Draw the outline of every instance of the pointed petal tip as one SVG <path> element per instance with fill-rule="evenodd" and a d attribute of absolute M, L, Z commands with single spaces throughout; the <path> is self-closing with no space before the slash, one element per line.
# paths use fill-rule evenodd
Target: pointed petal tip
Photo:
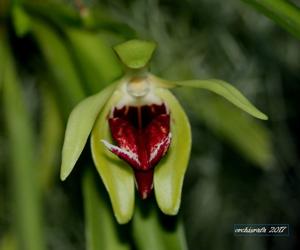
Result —
<path fill-rule="evenodd" d="M 131 220 L 132 216 L 130 217 L 117 216 L 115 213 L 115 217 L 118 223 L 119 224 L 124 225 L 122 224 L 126 224 Z"/>
<path fill-rule="evenodd" d="M 63 181 L 65 181 L 67 177 L 63 176 L 60 176 L 60 180 Z"/>
<path fill-rule="evenodd" d="M 263 112 L 259 118 L 262 120 L 269 120 L 269 117 L 265 114 Z"/>
<path fill-rule="evenodd" d="M 132 208 L 128 210 L 118 209 L 113 209 L 114 213 L 114 215 L 116 219 L 119 224 L 126 224 L 132 219 L 134 210 L 134 209 L 133 205 Z"/>
<path fill-rule="evenodd" d="M 232 85 L 222 80 L 214 79 L 209 79 L 207 80 L 198 80 L 176 81 L 170 81 L 170 83 L 180 87 L 191 87 L 209 90 L 210 91 L 223 97 L 236 106 L 244 111 L 257 118 L 263 120 L 268 120 L 268 117 L 254 106 L 241 92 Z"/>
<path fill-rule="evenodd" d="M 60 179 L 61 181 L 65 181 L 69 174 L 69 173 L 66 172 L 61 170 L 60 175 Z M 63 167 L 60 168 L 63 169 Z"/>
<path fill-rule="evenodd" d="M 254 117 L 261 120 L 268 120 L 269 118 L 267 115 L 257 109 L 257 111 L 255 113 L 251 112 L 252 113 L 248 112 L 248 113 Z"/>
<path fill-rule="evenodd" d="M 175 205 L 175 206 L 166 207 L 162 207 L 160 206 L 161 211 L 165 214 L 167 215 L 174 216 L 178 214 L 179 210 L 179 205 Z"/>

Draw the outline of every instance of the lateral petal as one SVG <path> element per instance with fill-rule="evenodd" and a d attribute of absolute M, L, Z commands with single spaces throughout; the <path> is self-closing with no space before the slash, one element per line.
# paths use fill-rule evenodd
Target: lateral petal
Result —
<path fill-rule="evenodd" d="M 67 124 L 62 152 L 62 163 L 61 167 L 60 176 L 61 180 L 65 180 L 68 176 L 72 170 L 80 155 L 87 141 L 89 135 L 92 129 L 96 119 L 101 110 L 108 99 L 112 94 L 117 84 L 112 84 L 100 92 L 83 100 L 74 108 L 69 117 Z"/>
<path fill-rule="evenodd" d="M 164 100 L 170 110 L 171 124 L 170 123 L 172 138 L 172 142 L 166 155 L 155 168 L 154 173 L 154 186 L 155 196 L 159 207 L 165 214 L 172 215 L 177 214 L 180 205 L 182 188 L 184 176 L 187 168 L 190 154 L 191 144 L 191 131 L 188 119 L 183 109 L 177 100 L 169 90 L 161 88 L 158 88 L 155 93 Z"/>
<path fill-rule="evenodd" d="M 132 218 L 134 205 L 134 178 L 132 169 L 123 161 L 116 157 L 114 154 L 110 153 L 102 143 L 101 140 L 106 139 L 111 145 L 111 139 L 109 125 L 107 119 L 107 117 L 111 109 L 120 98 L 120 94 L 116 90 L 113 95 L 104 108 L 97 119 L 91 134 L 91 146 L 93 159 L 97 169 L 108 192 L 116 219 L 121 224 L 127 223 Z"/>
<path fill-rule="evenodd" d="M 255 107 L 240 91 L 230 84 L 224 81 L 216 79 L 200 80 L 173 81 L 164 80 L 157 77 L 151 74 L 151 79 L 159 86 L 168 88 L 179 87 L 190 87 L 208 90 L 223 97 L 236 106 L 256 118 L 264 120 L 268 119 L 267 115 L 266 115 Z"/>

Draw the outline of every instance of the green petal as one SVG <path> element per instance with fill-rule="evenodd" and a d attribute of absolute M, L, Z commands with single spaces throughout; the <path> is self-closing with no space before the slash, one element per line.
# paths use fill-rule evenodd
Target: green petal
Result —
<path fill-rule="evenodd" d="M 166 155 L 155 169 L 154 176 L 154 187 L 156 199 L 159 207 L 165 214 L 172 215 L 177 214 L 181 199 L 181 193 L 183 182 L 185 172 L 187 168 L 190 154 L 191 144 L 191 131 L 188 119 L 180 104 L 170 91 L 165 89 L 160 88 L 156 90 L 157 95 L 163 99 L 167 104 L 171 114 L 171 125 L 172 141 L 169 149 Z"/>
<path fill-rule="evenodd" d="M 69 117 L 65 134 L 64 142 L 62 152 L 62 161 L 61 170 L 60 177 L 61 175 L 61 180 L 65 180 L 72 170 L 82 151 L 85 145 L 97 117 L 107 100 L 112 94 L 115 88 L 115 83 L 97 94 L 89 97 L 80 102 L 72 111 Z"/>
<path fill-rule="evenodd" d="M 118 45 L 114 47 L 114 49 L 121 60 L 127 67 L 134 69 L 138 69 L 144 67 L 149 62 L 156 47 L 156 45 L 154 42 L 139 40 L 131 40 L 124 43 Z"/>
<path fill-rule="evenodd" d="M 246 112 L 259 119 L 266 120 L 269 118 L 266 115 L 257 109 L 254 105 L 249 102 L 241 92 L 231 85 L 221 80 L 214 79 L 204 80 L 199 80 L 177 81 L 167 81 L 153 76 L 160 86 L 164 86 L 169 85 L 169 87 L 173 86 L 173 87 L 177 86 L 186 87 L 192 87 L 205 89 L 213 92 L 221 96 L 222 96 L 235 105 Z"/>
<path fill-rule="evenodd" d="M 111 137 L 108 124 L 107 117 L 113 104 L 120 98 L 120 94 L 116 91 L 109 102 L 99 116 L 93 129 L 91 136 L 91 146 L 93 159 L 97 169 L 108 192 L 116 219 L 121 224 L 127 223 L 132 218 L 134 205 L 134 179 L 132 169 L 125 163 L 116 156 L 107 150 L 101 141 L 103 139 L 111 142 Z"/>

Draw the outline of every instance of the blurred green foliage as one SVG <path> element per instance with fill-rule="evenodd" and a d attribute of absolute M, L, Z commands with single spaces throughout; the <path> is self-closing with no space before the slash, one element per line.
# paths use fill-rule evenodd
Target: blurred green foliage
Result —
<path fill-rule="evenodd" d="M 299 131 L 299 64 L 300 52 L 299 48 L 300 12 L 296 1 L 268 0 L 223 1 L 219 0 L 152 1 L 142 0 L 113 1 L 65 0 L 0 0 L 0 92 L 1 96 L 0 137 L 0 250 L 25 249 L 30 250 L 57 249 L 229 249 L 300 249 L 300 243 L 300 210 Z M 159 213 L 153 198 L 145 203 L 139 202 L 133 221 L 124 226 L 119 226 L 115 221 L 102 183 L 93 169 L 89 149 L 85 151 L 70 178 L 64 184 L 59 181 L 60 154 L 65 124 L 70 111 L 81 99 L 102 89 L 122 74 L 122 69 L 110 47 L 129 38 L 142 38 L 157 41 L 158 50 L 151 65 L 152 72 L 163 77 L 176 80 L 199 78 L 219 78 L 235 84 L 254 103 L 269 115 L 270 120 L 266 122 L 257 121 L 242 113 L 230 104 L 211 94 L 197 90 L 176 91 L 192 122 L 193 144 L 191 161 L 185 180 L 182 204 L 179 216 L 167 217 Z M 263 237 L 234 237 L 232 229 L 234 223 L 290 223 L 292 232 L 289 238 Z"/>

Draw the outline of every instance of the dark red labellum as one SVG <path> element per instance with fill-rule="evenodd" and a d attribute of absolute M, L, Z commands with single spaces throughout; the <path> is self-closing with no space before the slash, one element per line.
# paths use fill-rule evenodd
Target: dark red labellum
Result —
<path fill-rule="evenodd" d="M 154 168 L 166 153 L 169 147 L 171 141 L 170 124 L 170 116 L 165 105 L 146 105 L 138 107 L 126 106 L 120 109 L 115 108 L 112 113 L 112 116 L 108 119 L 112 137 L 118 146 L 115 146 L 103 141 L 106 146 L 109 150 L 128 163 L 134 170 L 137 187 L 140 194 L 143 199 L 147 198 L 150 194 L 153 188 L 153 176 Z"/>

